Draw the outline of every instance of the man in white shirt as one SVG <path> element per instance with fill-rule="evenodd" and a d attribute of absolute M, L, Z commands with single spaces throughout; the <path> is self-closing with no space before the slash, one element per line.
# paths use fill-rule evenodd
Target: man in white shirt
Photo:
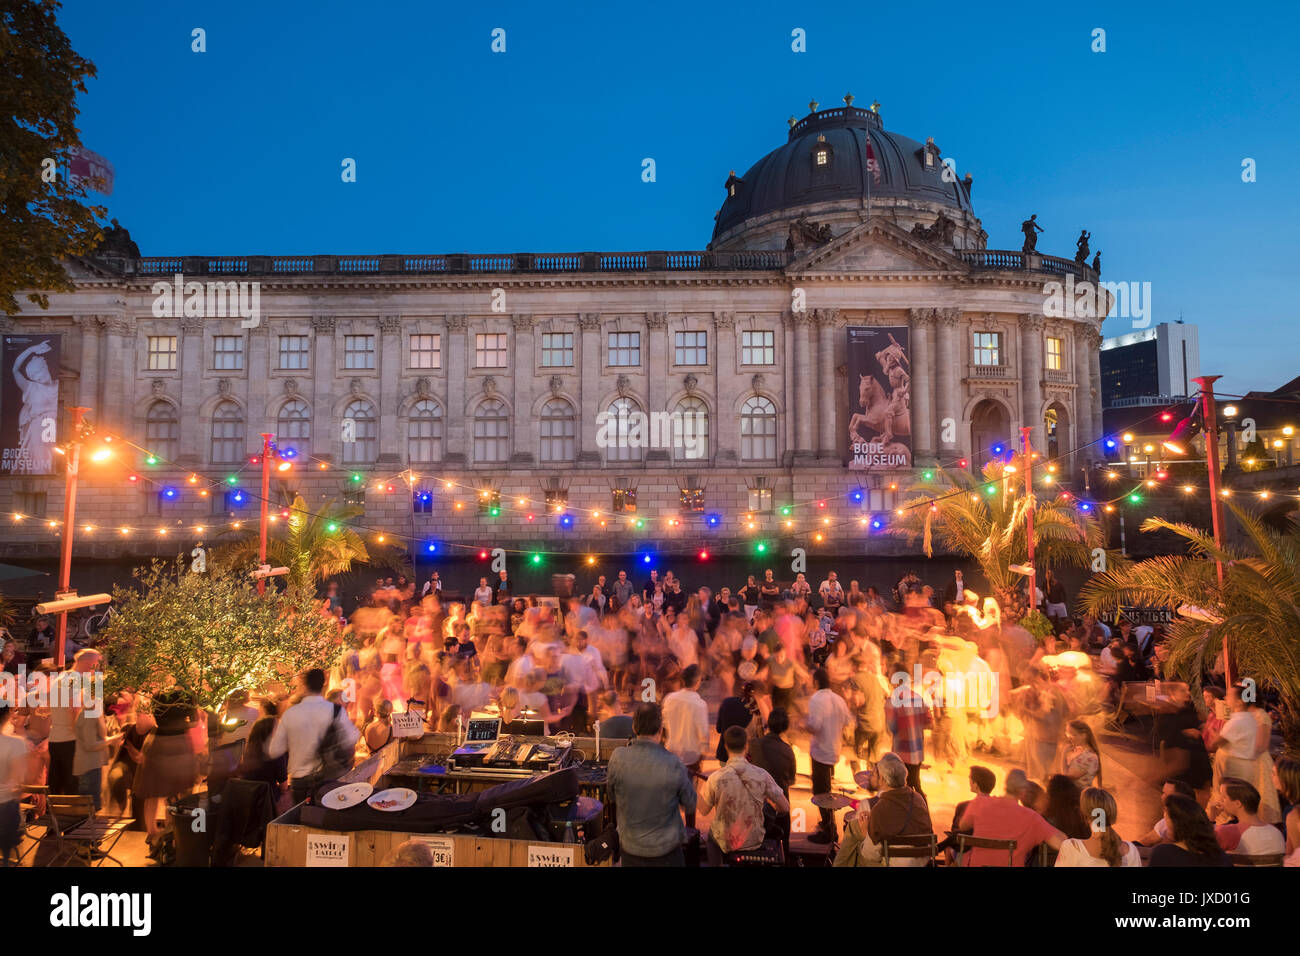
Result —
<path fill-rule="evenodd" d="M 666 749 L 678 757 L 689 772 L 698 774 L 703 754 L 708 750 L 709 738 L 708 706 L 698 692 L 701 674 L 698 665 L 690 665 L 682 673 L 683 689 L 669 694 L 664 699 L 662 705 L 663 720 L 667 732 Z M 690 811 L 685 819 L 687 827 L 694 827 L 694 811 Z"/>
<path fill-rule="evenodd" d="M 1261 802 L 1260 792 L 1251 784 L 1238 778 L 1224 777 L 1219 785 L 1217 799 L 1210 802 L 1210 811 L 1218 809 L 1236 818 L 1236 823 L 1216 826 L 1216 835 L 1222 848 L 1229 854 L 1253 856 L 1271 854 L 1282 854 L 1286 852 L 1286 841 L 1281 831 L 1275 826 L 1265 823 L 1258 815 Z"/>
<path fill-rule="evenodd" d="M 817 690 L 809 699 L 806 725 L 811 734 L 810 748 L 812 787 L 813 795 L 830 794 L 835 766 L 838 762 L 845 729 L 853 724 L 855 719 L 842 697 L 830 689 L 829 677 L 824 667 L 813 671 L 813 680 Z M 817 831 L 809 836 L 810 841 L 820 843 L 833 842 L 836 836 L 834 811 L 822 808 L 821 823 Z"/>
<path fill-rule="evenodd" d="M 340 744 L 354 747 L 359 737 L 359 730 L 348 718 L 345 709 L 328 701 L 322 696 L 326 678 L 324 670 L 315 667 L 302 675 L 301 682 L 305 697 L 281 716 L 268 745 L 267 754 L 274 759 L 288 752 L 288 771 L 293 800 L 298 803 L 306 799 L 317 785 L 324 782 L 322 775 L 321 743 L 331 725 L 335 726 Z"/>
<path fill-rule="evenodd" d="M 21 818 L 19 804 L 21 788 L 27 769 L 29 748 L 25 739 L 12 734 L 10 723 L 10 709 L 7 703 L 0 702 L 0 866 L 8 866 L 11 851 L 16 851 L 21 840 Z"/>
<path fill-rule="evenodd" d="M 49 792 L 55 794 L 76 794 L 77 782 L 73 773 L 76 745 L 76 719 L 80 708 L 80 696 L 76 691 L 84 685 L 81 675 L 91 674 L 99 668 L 102 656 L 94 649 L 83 649 L 76 653 L 71 670 L 61 672 L 50 680 L 51 724 L 48 747 L 50 762 L 48 778 Z"/>

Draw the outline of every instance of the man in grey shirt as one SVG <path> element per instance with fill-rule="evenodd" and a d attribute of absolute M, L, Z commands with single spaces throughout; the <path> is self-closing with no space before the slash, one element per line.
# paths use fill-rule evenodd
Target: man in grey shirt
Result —
<path fill-rule="evenodd" d="M 607 775 L 608 793 L 614 804 L 623 866 L 681 867 L 685 864 L 682 843 L 684 832 L 681 812 L 694 813 L 697 801 L 697 793 L 681 760 L 664 747 L 662 741 L 662 714 L 658 703 L 643 703 L 638 706 L 633 717 L 634 740 L 611 755 Z"/>

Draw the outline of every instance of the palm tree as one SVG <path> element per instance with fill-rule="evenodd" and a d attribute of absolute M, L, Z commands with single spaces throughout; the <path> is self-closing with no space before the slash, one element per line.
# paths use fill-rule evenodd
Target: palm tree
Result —
<path fill-rule="evenodd" d="M 1169 631 L 1167 672 L 1187 682 L 1198 696 L 1203 676 L 1226 648 L 1234 679 L 1251 678 L 1258 687 L 1275 689 L 1281 701 L 1281 729 L 1289 754 L 1300 758 L 1300 527 L 1288 519 L 1284 531 L 1272 530 L 1251 512 L 1229 503 L 1245 535 L 1245 546 L 1217 546 L 1212 536 L 1195 527 L 1150 517 L 1140 526 L 1142 531 L 1168 530 L 1188 543 L 1188 554 L 1155 557 L 1095 576 L 1079 593 L 1086 610 L 1096 614 L 1132 605 L 1163 606 L 1180 611 Z M 1223 585 L 1219 585 L 1215 559 L 1223 565 Z"/>
<path fill-rule="evenodd" d="M 362 509 L 349 505 L 337 508 L 331 499 L 320 512 L 312 513 L 301 496 L 295 496 L 287 520 L 277 523 L 273 532 L 268 535 L 267 560 L 273 567 L 288 567 L 288 585 L 314 589 L 321 580 L 349 572 L 357 564 L 373 564 L 403 573 L 410 573 L 405 558 L 390 549 L 372 555 L 361 536 L 348 525 L 348 521 L 363 514 Z M 253 564 L 257 561 L 259 542 L 257 531 L 252 531 L 221 549 L 215 557 L 217 564 L 224 566 Z"/>
<path fill-rule="evenodd" d="M 1007 620 L 1020 620 L 1029 610 L 1018 586 L 1022 576 L 1011 567 L 1028 561 L 1028 514 L 1033 511 L 1034 561 L 1036 571 L 1065 566 L 1092 567 L 1099 548 L 1105 553 L 1105 532 L 1095 513 L 1062 491 L 1047 501 L 1024 492 L 1023 456 L 1015 455 L 1010 462 L 992 461 L 983 467 L 981 479 L 964 471 L 953 474 L 934 468 L 934 478 L 913 487 L 887 531 L 915 542 L 920 537 L 925 555 L 932 558 L 936 542 L 941 550 L 973 558 L 979 565 Z M 1123 562 L 1122 558 L 1106 553 L 1106 562 Z"/>

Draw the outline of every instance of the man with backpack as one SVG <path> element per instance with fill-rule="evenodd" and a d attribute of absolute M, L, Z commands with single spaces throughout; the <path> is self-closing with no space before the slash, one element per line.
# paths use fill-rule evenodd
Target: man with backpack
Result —
<path fill-rule="evenodd" d="M 292 798 L 295 803 L 302 802 L 322 783 L 336 778 L 352 767 L 352 757 L 359 735 L 357 727 L 350 721 L 344 708 L 327 700 L 322 696 L 326 680 L 325 671 L 314 667 L 300 676 L 303 698 L 281 716 L 267 748 L 268 755 L 272 760 L 288 752 L 288 771 Z"/>

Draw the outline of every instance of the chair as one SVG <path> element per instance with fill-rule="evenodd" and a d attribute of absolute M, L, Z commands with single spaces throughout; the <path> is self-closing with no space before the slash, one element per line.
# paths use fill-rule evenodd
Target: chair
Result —
<path fill-rule="evenodd" d="M 1053 850 L 1048 842 L 1043 842 L 1038 845 L 1037 852 L 1037 866 L 1041 868 L 1054 868 L 1058 852 Z"/>
<path fill-rule="evenodd" d="M 1014 866 L 1014 854 L 1017 844 L 1016 840 L 1001 840 L 977 837 L 971 834 L 963 832 L 948 833 L 956 845 L 956 858 L 958 867 L 969 865 L 962 861 L 967 850 L 977 848 L 995 850 L 1006 850 L 1008 854 L 1008 866 Z"/>
<path fill-rule="evenodd" d="M 883 864 L 888 868 L 891 859 L 924 859 L 932 863 L 937 853 L 937 836 L 933 833 L 928 834 L 906 835 L 896 836 L 883 840 L 881 845 Z"/>
<path fill-rule="evenodd" d="M 1280 853 L 1250 855 L 1244 854 L 1231 854 L 1230 859 L 1234 867 L 1283 867 L 1285 854 Z"/>
<path fill-rule="evenodd" d="M 19 809 L 22 821 L 21 830 L 21 837 L 17 855 L 17 864 L 21 865 L 23 860 L 40 846 L 40 838 L 31 833 L 35 828 L 45 826 L 43 814 L 39 812 L 40 804 L 36 799 L 24 799 L 20 796 Z M 33 797 L 47 797 L 49 788 L 43 785 L 22 785 L 21 795 Z M 26 849 L 22 849 L 22 839 L 28 839 L 32 841 Z"/>
<path fill-rule="evenodd" d="M 133 819 L 128 817 L 101 817 L 96 814 L 92 795 L 66 795 L 48 794 L 46 804 L 46 811 L 42 821 L 46 826 L 46 838 L 53 836 L 56 844 L 55 856 L 47 865 L 54 866 L 66 861 L 79 860 L 88 865 L 102 866 L 104 860 L 111 859 L 121 867 L 121 861 L 112 856 L 112 851 Z"/>

